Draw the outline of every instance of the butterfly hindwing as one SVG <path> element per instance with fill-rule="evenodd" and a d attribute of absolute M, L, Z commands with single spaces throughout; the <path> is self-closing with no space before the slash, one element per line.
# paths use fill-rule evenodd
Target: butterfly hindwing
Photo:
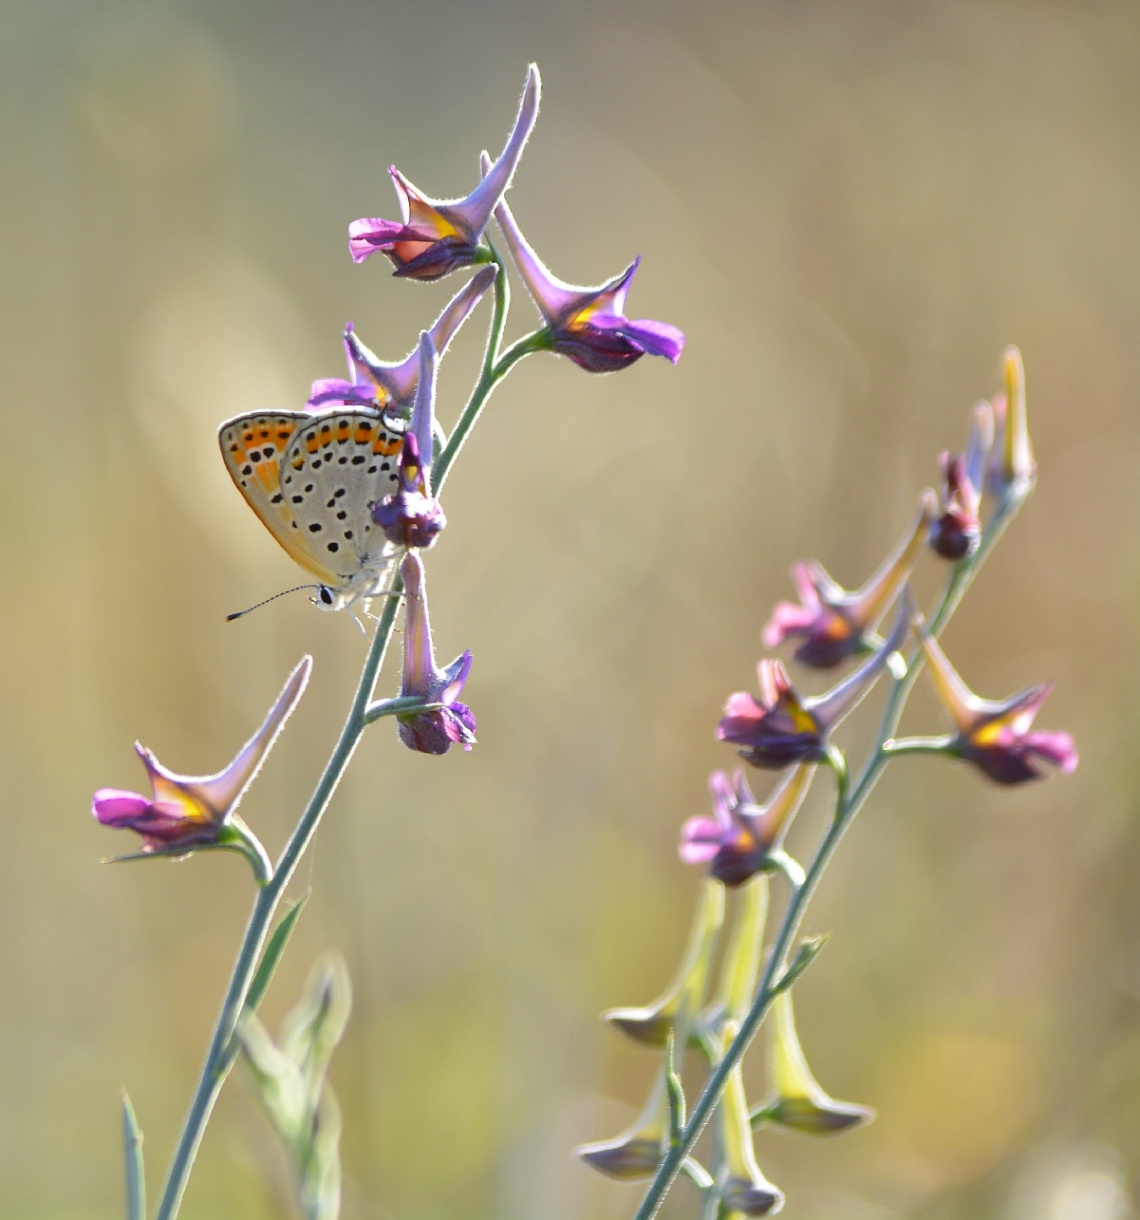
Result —
<path fill-rule="evenodd" d="M 319 562 L 337 575 L 334 585 L 349 580 L 364 568 L 379 568 L 386 554 L 385 537 L 371 519 L 369 504 L 398 489 L 398 465 L 402 436 L 386 427 L 376 413 L 342 409 L 313 415 L 292 434 L 280 463 L 282 505 L 288 509 L 295 524 L 289 528 L 298 544 L 310 550 L 310 571 Z"/>

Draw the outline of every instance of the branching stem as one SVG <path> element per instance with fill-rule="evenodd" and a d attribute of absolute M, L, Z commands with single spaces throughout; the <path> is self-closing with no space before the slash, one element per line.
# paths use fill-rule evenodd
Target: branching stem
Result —
<path fill-rule="evenodd" d="M 400 700 L 373 702 L 373 692 L 391 638 L 402 594 L 402 582 L 397 570 L 384 603 L 343 728 L 316 787 L 271 873 L 261 886 L 250 915 L 156 1215 L 156 1220 L 175 1220 L 200 1143 L 214 1105 L 235 1058 L 230 1051 L 235 1027 L 243 1008 L 279 902 L 297 866 L 312 841 L 330 801 L 369 722 L 400 709 Z M 500 270 L 495 282 L 493 315 L 482 373 L 452 433 L 433 466 L 433 492 L 437 496 L 456 457 L 494 388 L 523 356 L 547 346 L 543 331 L 533 332 L 499 354 L 509 301 L 506 269 L 497 251 L 491 253 Z"/>
<path fill-rule="evenodd" d="M 836 776 L 835 812 L 806 870 L 802 883 L 794 888 L 753 1001 L 736 1036 L 713 1069 L 678 1138 L 668 1148 L 633 1220 L 652 1220 L 720 1100 L 731 1073 L 746 1052 L 778 992 L 789 950 L 794 943 L 804 912 L 843 835 L 870 794 L 892 753 L 904 752 L 891 744 L 907 698 L 921 667 L 921 653 L 911 656 L 901 677 L 890 677 L 891 686 L 875 746 L 858 778 L 851 785 L 844 756 L 832 746 L 824 759 Z M 956 565 L 930 618 L 929 632 L 935 636 L 944 628 L 990 551 L 1032 489 L 1028 484 L 1001 498 L 975 554 Z"/>

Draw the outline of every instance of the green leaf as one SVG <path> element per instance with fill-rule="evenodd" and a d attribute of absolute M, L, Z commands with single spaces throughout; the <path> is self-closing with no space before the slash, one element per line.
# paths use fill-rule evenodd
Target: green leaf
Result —
<path fill-rule="evenodd" d="M 666 1043 L 665 1080 L 669 1106 L 670 1130 L 670 1141 L 673 1146 L 680 1145 L 686 1121 L 686 1101 L 681 1080 L 676 1070 L 675 1057 L 675 1038 L 673 1030 L 669 1030 Z"/>
<path fill-rule="evenodd" d="M 129 1097 L 124 1090 L 122 1094 L 123 1118 L 123 1131 L 126 1177 L 127 1209 L 127 1220 L 145 1220 L 145 1183 L 142 1150 L 143 1138 Z"/>
<path fill-rule="evenodd" d="M 830 938 L 829 934 L 809 938 L 801 943 L 793 959 L 772 990 L 774 995 L 787 991 L 808 968 Z"/>
<path fill-rule="evenodd" d="M 285 914 L 270 938 L 249 989 L 243 1011 L 251 1014 L 256 1013 L 267 991 L 299 917 L 309 895 L 305 895 Z"/>

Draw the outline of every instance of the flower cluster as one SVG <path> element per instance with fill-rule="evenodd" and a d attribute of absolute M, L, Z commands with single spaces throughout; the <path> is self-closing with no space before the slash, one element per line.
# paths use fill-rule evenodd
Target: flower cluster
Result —
<path fill-rule="evenodd" d="M 836 829 L 854 814 L 885 763 L 897 754 L 922 752 L 966 760 L 997 784 L 1015 784 L 1076 768 L 1077 752 L 1068 732 L 1032 732 L 1032 722 L 1051 687 L 1038 684 L 1002 702 L 980 699 L 966 687 L 935 639 L 973 572 L 1033 487 L 1036 471 L 1027 429 L 1023 368 L 1016 348 L 1003 354 L 1005 393 L 974 408 L 966 450 L 940 456 L 941 489 L 922 491 L 916 517 L 880 567 L 858 590 L 846 591 L 815 561 L 798 562 L 791 571 L 800 601 L 777 603 L 761 635 L 767 648 L 794 643 L 793 658 L 807 668 L 832 669 L 862 658 L 825 693 L 801 696 L 781 661 L 767 657 L 758 662 L 758 696 L 742 690 L 729 695 L 715 734 L 753 768 L 784 772 L 766 801 L 756 800 L 743 770 L 714 772 L 708 782 L 713 814 L 691 817 L 682 827 L 679 857 L 708 871 L 688 945 L 675 981 L 654 1004 L 606 1013 L 610 1022 L 638 1041 L 679 1054 L 690 1044 L 702 1050 L 719 1091 L 714 1172 L 695 1163 L 668 1092 L 672 1072 L 666 1058 L 641 1117 L 619 1138 L 578 1150 L 588 1164 L 614 1177 L 659 1177 L 667 1157 L 688 1156 L 679 1166 L 707 1193 L 706 1215 L 763 1216 L 780 1210 L 784 1196 L 758 1169 L 752 1130 L 770 1123 L 813 1135 L 839 1132 L 869 1122 L 873 1110 L 831 1098 L 811 1073 L 796 1030 L 790 989 L 817 949 L 806 944 L 791 964 L 784 930 L 768 953 L 768 972 L 760 979 L 769 875 L 780 872 L 792 886 L 792 911 L 810 891 L 805 870 L 785 851 L 784 839 L 821 763 L 829 764 L 837 779 Z M 880 738 L 853 788 L 833 732 L 886 674 L 891 686 Z M 945 737 L 892 739 L 914 677 L 924 665 L 953 727 Z M 769 1098 L 749 1111 L 741 1068 L 748 1023 L 758 1021 L 771 1006 L 768 1045 Z M 915 603 L 908 583 L 924 545 L 954 566 L 928 625 Z M 725 888 L 738 891 L 730 937 L 718 966 L 715 949 L 725 915 Z M 825 837 L 811 868 L 827 858 L 833 839 Z M 890 627 L 883 639 L 875 631 L 890 614 Z M 717 968 L 721 979 L 714 994 L 706 995 Z"/>
<path fill-rule="evenodd" d="M 402 220 L 360 219 L 349 225 L 349 251 L 357 264 L 383 252 L 400 278 L 432 281 L 469 267 L 478 266 L 403 360 L 389 361 L 374 354 L 349 322 L 342 333 L 348 377 L 315 379 L 303 412 L 244 415 L 221 425 L 222 451 L 239 491 L 292 558 L 321 581 L 314 603 L 336 610 L 378 596 L 394 567 L 401 583 L 383 592 L 404 596 L 403 673 L 398 697 L 368 706 L 365 722 L 392 714 L 403 745 L 422 754 L 445 755 L 456 743 L 469 750 L 475 741 L 476 716 L 460 698 L 472 666 L 470 650 L 441 670 L 434 656 L 422 553 L 434 546 L 448 523 L 438 496 L 446 465 L 464 433 L 458 426 L 451 445 L 436 417 L 437 369 L 453 338 L 493 287 L 505 306 L 504 265 L 485 234 L 494 215 L 516 269 L 538 308 L 541 323 L 522 350 L 561 353 L 589 372 L 618 371 L 648 353 L 677 362 L 686 340 L 681 330 L 665 323 L 624 317 L 625 300 L 638 260 L 612 281 L 595 288 L 575 288 L 552 277 L 518 229 L 504 199 L 537 118 L 541 91 L 538 69 L 528 70 L 516 122 L 497 161 L 483 155 L 481 179 L 466 198 L 431 199 L 391 167 Z M 249 855 L 262 882 L 271 871 L 264 850 L 234 810 L 301 692 L 311 666 L 306 657 L 256 735 L 225 771 L 209 777 L 181 776 L 164 768 L 148 750 L 138 747 L 154 788 L 152 797 L 105 788 L 95 794 L 94 813 L 105 826 L 132 829 L 142 836 L 141 855 L 181 856 L 199 848 L 228 847 Z M 509 367 L 493 351 L 467 411 L 474 412 Z M 352 483 L 339 470 L 367 467 Z M 298 487 L 293 478 L 302 470 L 310 481 Z M 375 487 L 383 494 L 363 495 L 360 487 Z"/>

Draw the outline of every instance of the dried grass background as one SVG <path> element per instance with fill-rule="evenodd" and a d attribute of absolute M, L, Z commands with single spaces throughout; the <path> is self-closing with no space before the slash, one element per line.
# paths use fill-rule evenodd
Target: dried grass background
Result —
<path fill-rule="evenodd" d="M 1076 733 L 1083 763 L 1074 778 L 1002 792 L 963 769 L 910 758 L 893 767 L 826 878 L 808 924 L 836 935 L 798 990 L 801 1035 L 827 1088 L 879 1108 L 874 1126 L 828 1144 L 763 1133 L 760 1164 L 789 1193 L 788 1220 L 1127 1220 L 1140 1160 L 1140 839 L 1136 779 L 1140 464 L 1140 9 L 1130 1 L 836 0 L 604 4 L 291 2 L 7 0 L 0 15 L 0 338 L 4 423 L 0 769 L 0 1216 L 14 1220 L 108 1220 L 122 1215 L 117 1088 L 128 1086 L 144 1126 L 152 1181 L 164 1171 L 251 896 L 239 860 L 99 867 L 122 843 L 87 815 L 95 786 L 140 784 L 136 736 L 184 771 L 220 766 L 255 724 L 302 651 L 317 660 L 309 695 L 242 811 L 273 849 L 282 841 L 337 732 L 364 649 L 352 623 L 291 598 L 228 626 L 223 616 L 295 581 L 295 571 L 229 485 L 213 439 L 217 422 L 240 411 L 301 405 L 312 377 L 340 375 L 339 330 L 348 318 L 383 356 L 402 356 L 456 285 L 404 285 L 347 257 L 347 221 L 394 212 L 388 163 L 435 195 L 467 191 L 482 147 L 500 148 L 530 59 L 544 71 L 545 105 L 510 198 L 519 221 L 558 275 L 596 283 L 643 255 L 630 313 L 673 321 L 689 333 L 685 357 L 598 379 L 550 357 L 528 360 L 498 393 L 446 490 L 450 528 L 429 561 L 434 627 L 447 658 L 470 646 L 480 745 L 441 761 L 408 754 L 385 724 L 369 733 L 294 890 L 314 893 L 266 1010 L 276 1020 L 321 948 L 345 953 L 356 985 L 356 1014 L 332 1073 L 345 1110 L 346 1220 L 620 1220 L 638 1193 L 596 1178 L 567 1155 L 575 1141 L 614 1135 L 641 1101 L 654 1064 L 595 1019 L 600 1008 L 650 999 L 679 954 L 697 884 L 674 854 L 680 821 L 705 808 L 705 773 L 732 760 L 711 734 L 724 695 L 751 682 L 761 627 L 794 559 L 814 554 L 845 584 L 859 583 L 903 529 L 940 449 L 962 445 L 970 403 L 995 389 L 1001 347 L 1023 347 L 1041 484 L 945 638 L 966 679 L 995 697 L 1047 676 L 1058 681 L 1041 723 Z M 280 1158 L 236 1075 L 211 1126 L 183 1213 L 185 1220 L 261 1220 L 288 1215 Z M 481 311 L 442 368 L 441 415 L 454 420 L 481 350 Z M 790 845 L 805 854 L 824 811 L 817 796 Z M 934 731 L 938 710 L 920 686 L 912 727 Z M 682 1183 L 666 1215 L 691 1217 L 695 1200 Z"/>

